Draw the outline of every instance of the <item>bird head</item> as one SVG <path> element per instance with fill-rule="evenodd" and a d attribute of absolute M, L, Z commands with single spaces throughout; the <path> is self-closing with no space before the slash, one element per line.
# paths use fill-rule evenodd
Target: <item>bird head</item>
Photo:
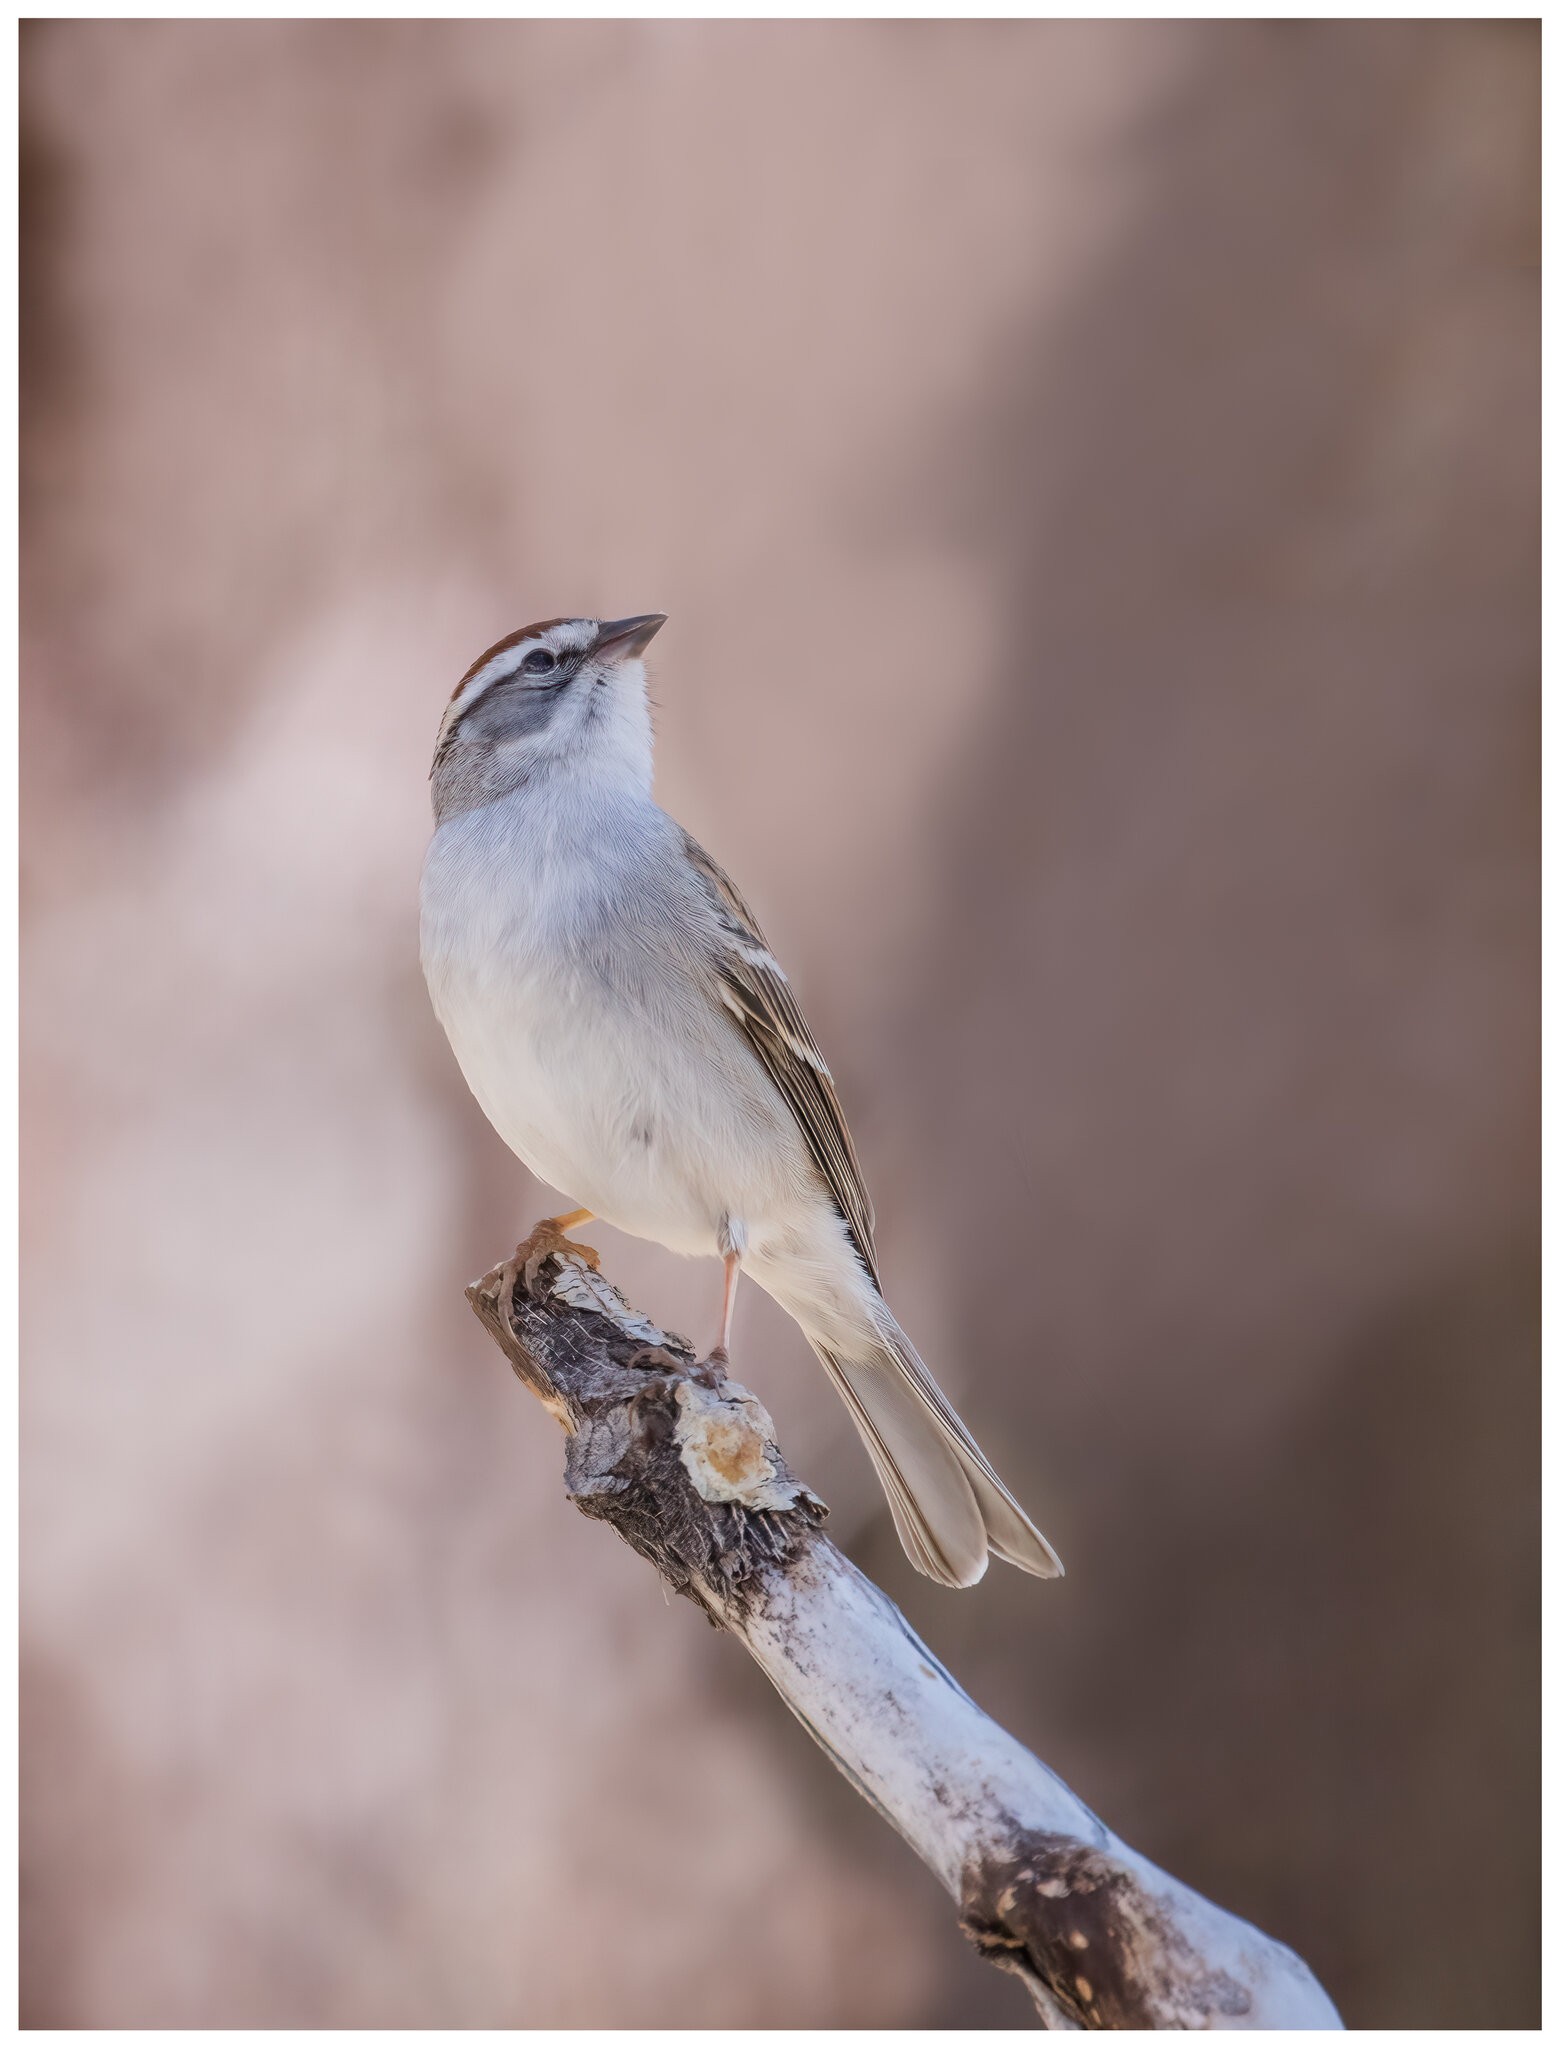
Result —
<path fill-rule="evenodd" d="M 611 620 L 559 618 L 525 626 L 484 651 L 457 684 L 440 727 L 431 772 L 438 818 L 508 794 L 537 773 L 572 770 L 649 784 L 651 737 L 643 651 L 665 620 L 665 614 L 652 613 Z"/>

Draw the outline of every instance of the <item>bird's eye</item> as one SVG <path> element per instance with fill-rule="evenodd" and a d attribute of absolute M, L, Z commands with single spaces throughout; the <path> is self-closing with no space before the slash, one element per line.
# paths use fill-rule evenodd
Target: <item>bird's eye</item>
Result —
<path fill-rule="evenodd" d="M 520 666 L 523 673 L 534 675 L 549 674 L 556 666 L 556 657 L 548 649 L 536 648 L 526 654 Z"/>

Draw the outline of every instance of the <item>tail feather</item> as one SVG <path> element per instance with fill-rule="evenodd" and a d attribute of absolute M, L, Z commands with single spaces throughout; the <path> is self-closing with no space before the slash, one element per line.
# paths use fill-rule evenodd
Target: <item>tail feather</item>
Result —
<path fill-rule="evenodd" d="M 940 1583 L 960 1587 L 975 1584 L 984 1574 L 989 1552 L 1041 1578 L 1062 1575 L 1060 1560 L 996 1474 L 902 1332 L 883 1308 L 875 1343 L 846 1358 L 813 1337 L 813 1346 L 844 1399 L 884 1486 L 903 1547 L 917 1569 Z"/>
<path fill-rule="evenodd" d="M 966 1476 L 940 1436 L 926 1430 L 922 1418 L 890 1383 L 879 1379 L 880 1365 L 842 1359 L 819 1344 L 815 1349 L 845 1403 L 883 1485 L 902 1546 L 917 1570 L 940 1583 L 960 1587 L 974 1584 L 985 1574 L 987 1549 L 983 1519 Z"/>

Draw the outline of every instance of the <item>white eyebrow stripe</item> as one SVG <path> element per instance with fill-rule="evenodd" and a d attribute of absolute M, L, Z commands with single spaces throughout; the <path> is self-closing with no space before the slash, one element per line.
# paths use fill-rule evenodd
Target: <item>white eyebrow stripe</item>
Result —
<path fill-rule="evenodd" d="M 532 638 L 495 656 L 469 679 L 450 701 L 440 725 L 435 752 L 441 751 L 458 723 L 462 720 L 477 701 L 495 684 L 508 676 L 531 649 L 544 643 L 538 639 Z"/>
<path fill-rule="evenodd" d="M 539 639 L 531 639 L 502 651 L 471 677 L 453 701 L 450 708 L 464 713 L 492 686 L 516 671 L 527 653 L 546 644 Z"/>
<path fill-rule="evenodd" d="M 584 652 L 590 644 L 595 621 L 582 620 L 565 622 L 501 650 L 469 679 L 453 701 L 463 714 L 492 686 L 515 672 L 529 652 L 542 648 L 562 658 Z"/>

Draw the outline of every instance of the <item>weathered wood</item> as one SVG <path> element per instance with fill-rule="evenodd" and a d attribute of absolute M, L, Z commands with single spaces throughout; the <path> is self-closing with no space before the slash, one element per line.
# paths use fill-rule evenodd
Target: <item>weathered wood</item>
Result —
<path fill-rule="evenodd" d="M 697 1360 L 689 1344 L 639 1316 L 585 1258 L 550 1239 L 468 1288 L 468 1299 L 521 1378 L 566 1429 L 566 1487 L 581 1511 L 609 1523 L 664 1579 L 744 1644 L 798 1718 L 851 1782 L 904 1837 L 958 1903 L 962 1928 L 989 1961 L 1021 1977 L 1048 2027 L 1335 2028 L 1341 2021 L 1314 1976 L 1290 1950 L 1203 1898 L 1129 1849 L 1047 1768 L 983 1713 L 909 1627 L 897 1608 L 826 1539 L 823 1504 L 788 1471 L 763 1406 L 735 1381 Z"/>

